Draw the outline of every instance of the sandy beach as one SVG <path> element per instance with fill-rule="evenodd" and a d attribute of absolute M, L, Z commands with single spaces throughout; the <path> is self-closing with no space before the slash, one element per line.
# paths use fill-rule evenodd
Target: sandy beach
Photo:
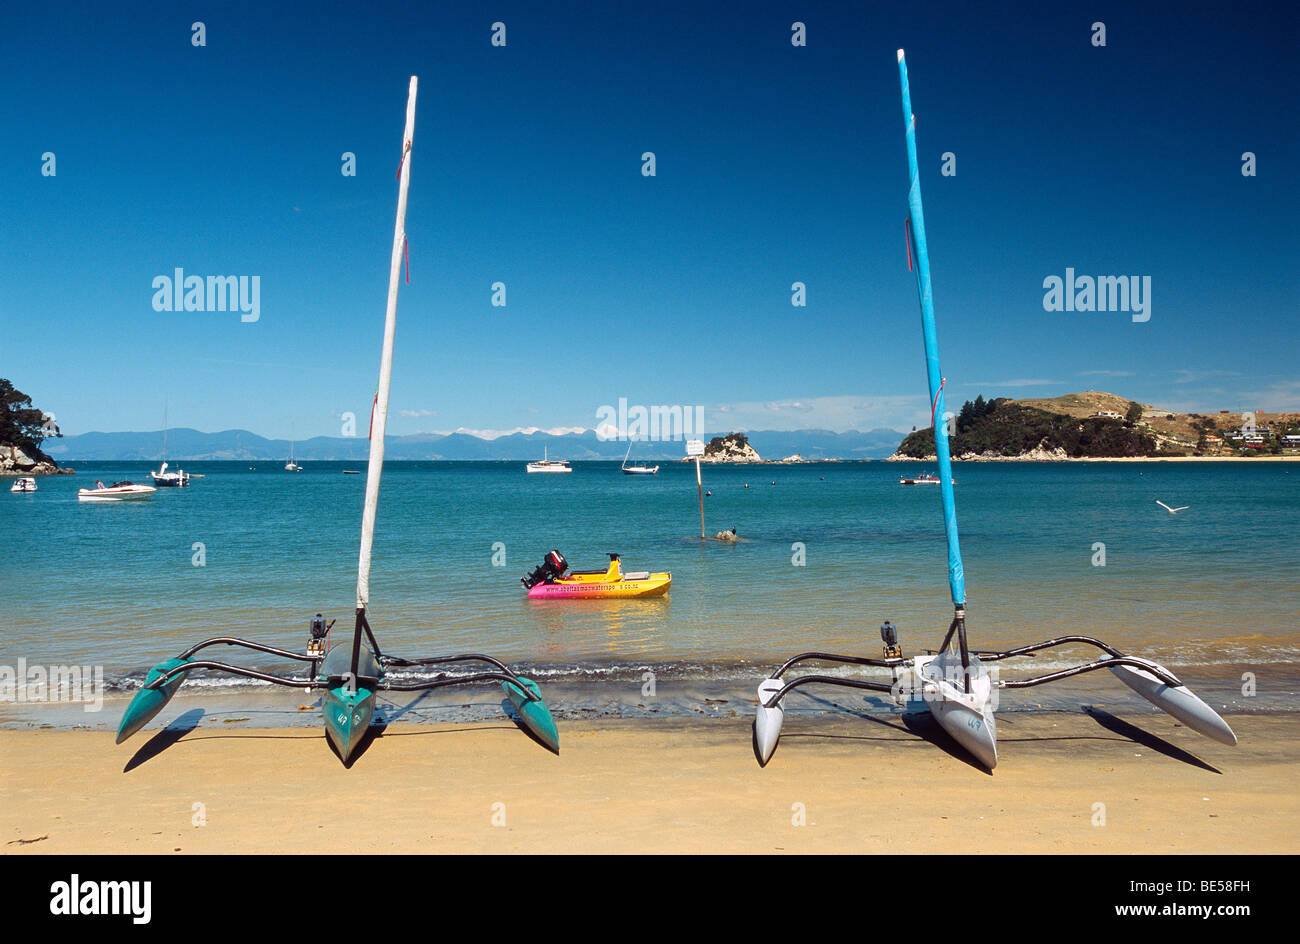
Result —
<path fill-rule="evenodd" d="M 754 761 L 748 718 L 689 721 L 605 721 L 562 724 L 562 754 L 549 754 L 508 722 L 450 725 L 394 725 L 376 735 L 349 771 L 342 766 L 317 730 L 287 729 L 161 731 L 119 747 L 104 731 L 0 731 L 0 840 L 5 853 L 303 853 L 359 843 L 376 852 L 726 852 L 1293 853 L 1300 850 L 1300 800 L 1294 791 L 1294 759 L 1300 751 L 1300 716 L 1288 714 L 1231 715 L 1241 743 L 1235 749 L 1207 741 L 1157 713 L 1012 712 L 1000 716 L 1001 763 L 993 775 L 975 767 L 929 722 L 912 731 L 898 718 L 792 718 L 775 756 L 765 770 Z"/>

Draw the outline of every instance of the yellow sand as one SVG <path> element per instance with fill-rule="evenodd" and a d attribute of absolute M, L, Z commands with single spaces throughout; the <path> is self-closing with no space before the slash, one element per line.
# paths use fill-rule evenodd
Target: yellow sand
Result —
<path fill-rule="evenodd" d="M 1201 738 L 1164 716 L 1145 713 L 1124 718 L 1052 712 L 1000 715 L 1001 763 L 993 775 L 971 766 L 940 733 L 919 737 L 891 716 L 878 719 L 790 717 L 776 755 L 764 770 L 753 757 L 748 720 L 562 722 L 562 755 L 551 755 L 509 723 L 390 727 L 346 770 L 314 729 L 197 729 L 180 736 L 145 732 L 120 747 L 104 732 L 0 731 L 0 849 L 8 853 L 146 853 L 317 852 L 344 848 L 383 852 L 936 852 L 1300 852 L 1300 804 L 1295 787 L 1300 715 L 1232 716 L 1241 744 L 1232 749 Z"/>

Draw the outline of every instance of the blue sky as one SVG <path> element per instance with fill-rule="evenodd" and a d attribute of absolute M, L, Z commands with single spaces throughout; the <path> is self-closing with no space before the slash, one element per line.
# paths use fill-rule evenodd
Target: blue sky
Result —
<path fill-rule="evenodd" d="M 407 76 L 421 77 L 409 209 L 411 280 L 400 296 L 390 432 L 592 427 L 603 404 L 702 404 L 710 428 L 905 428 L 928 417 L 918 310 L 903 239 L 907 175 L 895 48 L 908 49 L 944 371 L 952 400 L 1106 389 L 1175 409 L 1300 409 L 1297 89 L 1300 17 L 1270 4 L 1184 4 L 1136 12 L 1127 4 L 1019 4 L 992 12 L 967 4 L 827 4 L 796 2 L 696 11 L 693 4 L 283 4 L 6 5 L 0 26 L 0 372 L 56 416 L 65 432 L 159 428 L 166 397 L 172 425 L 211 430 L 243 427 L 268 436 L 338 435 L 341 411 L 367 415 L 378 366 Z M 226 312 L 155 313 L 151 280 L 179 266 L 188 274 L 260 276 L 261 318 L 251 325 Z M 1135 324 L 1126 312 L 1044 312 L 1044 277 L 1081 274 L 1150 276 L 1151 321 Z M 807 308 L 790 306 L 792 282 L 807 283 Z M 807 47 L 790 45 L 793 21 L 806 23 Z M 492 22 L 506 23 L 506 47 L 490 45 Z M 495 281 L 507 284 L 507 307 L 490 306 Z M 205 22 L 207 46 L 191 45 L 192 21 Z M 1242 176 L 1242 152 L 1256 153 L 1257 177 Z M 655 152 L 657 176 L 641 175 L 642 152 Z M 1094 21 L 1106 23 L 1106 47 L 1089 42 Z M 341 175 L 343 151 L 356 154 L 356 177 Z M 956 154 L 956 176 L 940 175 L 942 153 Z M 56 154 L 56 177 L 41 176 L 43 153 Z"/>

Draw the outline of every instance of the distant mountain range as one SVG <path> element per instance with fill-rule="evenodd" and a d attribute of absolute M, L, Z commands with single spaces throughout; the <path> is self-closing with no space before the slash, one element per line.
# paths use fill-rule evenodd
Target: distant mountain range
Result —
<path fill-rule="evenodd" d="M 527 461 L 542 458 L 544 448 L 552 459 L 583 460 L 621 460 L 627 451 L 627 441 L 600 440 L 592 429 L 579 433 L 557 434 L 542 432 L 516 433 L 488 439 L 464 433 L 388 436 L 385 457 L 394 460 L 498 460 Z M 839 433 L 825 430 L 748 431 L 749 442 L 765 460 L 780 459 L 796 454 L 806 459 L 882 459 L 893 453 L 904 435 L 891 429 L 877 429 L 865 432 L 851 431 Z M 290 444 L 288 440 L 266 438 L 242 429 L 208 433 L 186 428 L 172 428 L 167 433 L 167 458 L 171 461 L 236 460 L 287 460 Z M 157 461 L 161 457 L 162 433 L 156 432 L 92 432 L 46 440 L 41 448 L 62 465 L 82 461 Z M 302 461 L 365 460 L 369 453 L 366 437 L 316 437 L 294 443 L 294 458 Z M 633 459 L 669 461 L 684 457 L 684 442 L 640 442 L 633 448 Z"/>

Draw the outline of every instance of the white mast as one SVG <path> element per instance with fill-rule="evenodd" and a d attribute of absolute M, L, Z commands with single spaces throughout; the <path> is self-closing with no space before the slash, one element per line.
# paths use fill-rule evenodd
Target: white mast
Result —
<path fill-rule="evenodd" d="M 405 240 L 404 223 L 407 203 L 418 78 L 413 75 L 410 80 L 406 116 L 394 238 L 392 250 L 385 326 L 379 380 L 370 438 L 369 458 L 361 535 L 357 589 L 357 608 L 360 612 L 368 607 L 370 564 L 385 443 L 385 432 L 391 377 L 399 280 Z"/>

